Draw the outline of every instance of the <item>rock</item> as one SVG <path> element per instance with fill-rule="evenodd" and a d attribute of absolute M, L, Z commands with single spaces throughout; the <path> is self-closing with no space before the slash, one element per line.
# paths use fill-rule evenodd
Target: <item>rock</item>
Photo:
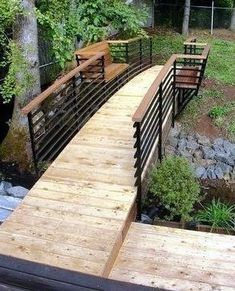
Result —
<path fill-rule="evenodd" d="M 175 155 L 175 148 L 169 145 L 167 146 L 166 146 L 165 150 L 165 154 L 166 156 L 170 156 Z"/>
<path fill-rule="evenodd" d="M 159 211 L 159 208 L 158 208 L 154 206 L 152 207 L 151 208 L 148 213 L 148 217 L 153 220 L 154 220 L 154 218 L 158 215 Z"/>
<path fill-rule="evenodd" d="M 216 166 L 219 167 L 220 167 L 224 174 L 230 174 L 228 173 L 232 172 L 232 167 L 225 163 L 221 162 L 217 162 Z"/>
<path fill-rule="evenodd" d="M 0 224 L 3 223 L 12 212 L 12 211 L 0 208 Z"/>
<path fill-rule="evenodd" d="M 222 170 L 219 166 L 215 166 L 215 168 L 214 172 L 216 176 L 217 179 L 223 179 L 224 175 L 223 171 Z"/>
<path fill-rule="evenodd" d="M 179 135 L 181 131 L 181 127 L 180 124 L 176 123 L 174 128 L 171 128 L 170 135 L 171 136 L 177 138 L 178 138 Z"/>
<path fill-rule="evenodd" d="M 145 214 L 141 214 L 141 222 L 144 224 L 152 224 L 153 222 L 153 221 L 149 216 Z"/>
<path fill-rule="evenodd" d="M 198 142 L 200 145 L 209 146 L 210 148 L 211 144 L 211 143 L 210 139 L 204 136 L 200 136 L 200 138 L 198 138 Z"/>
<path fill-rule="evenodd" d="M 4 181 L 3 180 L 0 184 L 0 195 L 7 195 L 7 189 L 11 188 L 12 186 L 12 184 Z"/>
<path fill-rule="evenodd" d="M 209 147 L 202 147 L 203 158 L 207 160 L 210 159 L 214 159 L 215 155 L 216 154 L 214 150 Z"/>
<path fill-rule="evenodd" d="M 230 142 L 225 140 L 223 144 L 223 149 L 224 147 L 225 152 L 232 156 L 234 156 L 235 159 L 235 144 L 233 144 Z"/>
<path fill-rule="evenodd" d="M 8 188 L 7 190 L 7 194 L 10 196 L 17 198 L 24 198 L 27 194 L 29 191 L 29 190 L 23 187 L 19 186 L 15 186 L 15 187 Z"/>
<path fill-rule="evenodd" d="M 192 154 L 189 152 L 185 150 L 181 150 L 180 152 L 179 150 L 179 155 L 184 158 L 185 158 L 189 161 L 192 162 L 193 158 Z"/>
<path fill-rule="evenodd" d="M 186 145 L 186 149 L 190 151 L 190 152 L 194 152 L 195 150 L 199 148 L 199 146 L 197 142 L 193 140 L 189 140 L 191 141 L 188 141 Z"/>
<path fill-rule="evenodd" d="M 217 162 L 216 161 L 209 159 L 203 159 L 203 161 L 202 159 L 200 163 L 203 167 L 207 167 L 206 168 L 211 165 L 213 165 Z"/>
<path fill-rule="evenodd" d="M 178 149 L 181 151 L 185 151 L 186 150 L 187 142 L 186 138 L 183 138 L 179 140 L 178 145 Z"/>
<path fill-rule="evenodd" d="M 178 143 L 178 139 L 177 138 L 173 136 L 169 136 L 168 141 L 168 143 L 169 145 L 174 147 L 175 149 L 177 147 Z"/>
<path fill-rule="evenodd" d="M 193 158 L 194 156 L 195 160 L 200 161 L 201 160 L 203 156 L 201 150 L 196 150 L 193 154 Z"/>
<path fill-rule="evenodd" d="M 221 145 L 222 147 L 224 143 L 224 139 L 220 138 L 218 138 L 214 140 L 213 144 L 221 147 Z"/>
<path fill-rule="evenodd" d="M 226 150 L 222 147 L 224 146 L 212 145 L 212 147 L 216 154 L 228 154 L 224 151 Z"/>
<path fill-rule="evenodd" d="M 213 165 L 210 165 L 207 170 L 207 176 L 208 178 L 213 180 L 216 179 L 215 168 Z"/>
<path fill-rule="evenodd" d="M 9 210 L 14 210 L 22 201 L 21 199 L 7 196 L 0 196 L 0 208 L 6 209 Z"/>
<path fill-rule="evenodd" d="M 215 158 L 216 161 L 218 161 L 222 162 L 231 166 L 234 166 L 235 165 L 235 161 L 230 157 L 227 154 L 223 153 L 216 153 Z"/>
<path fill-rule="evenodd" d="M 205 173 L 206 173 L 206 169 L 203 167 L 199 167 L 197 168 L 195 173 L 197 178 L 202 178 Z"/>

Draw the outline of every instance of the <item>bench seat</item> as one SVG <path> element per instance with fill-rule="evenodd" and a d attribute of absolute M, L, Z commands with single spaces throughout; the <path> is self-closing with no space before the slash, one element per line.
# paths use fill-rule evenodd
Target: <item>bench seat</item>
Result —
<path fill-rule="evenodd" d="M 109 45 L 107 41 L 103 41 L 103 42 L 96 43 L 94 44 L 81 49 L 75 52 L 76 60 L 77 58 L 78 65 L 82 63 L 85 60 L 90 58 L 96 54 L 100 52 L 104 52 L 104 78 L 106 82 L 107 82 L 113 79 L 127 69 L 129 65 L 125 63 L 113 63 L 113 60 L 110 51 Z M 100 72 L 101 68 L 97 66 L 98 67 L 93 69 L 93 73 L 88 73 L 84 70 L 84 75 L 85 75 L 87 79 L 94 79 L 99 76 L 98 72 Z M 97 73 L 95 73 L 96 69 Z"/>

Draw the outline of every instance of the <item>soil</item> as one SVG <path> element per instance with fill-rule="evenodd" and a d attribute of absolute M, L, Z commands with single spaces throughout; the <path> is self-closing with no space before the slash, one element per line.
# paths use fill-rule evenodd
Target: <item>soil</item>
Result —
<path fill-rule="evenodd" d="M 34 184 L 36 183 L 37 179 L 32 173 L 25 172 L 21 172 L 16 164 L 12 163 L 4 162 L 0 161 L 0 183 L 2 179 L 6 181 L 12 183 L 13 186 L 22 186 L 28 189 L 31 189 Z"/>
<path fill-rule="evenodd" d="M 213 98 L 213 100 L 210 98 L 202 100 L 200 105 L 199 114 L 197 114 L 196 118 L 191 118 L 190 113 L 187 117 L 183 115 L 179 117 L 179 121 L 187 125 L 187 131 L 192 131 L 208 137 L 213 139 L 215 138 L 222 137 L 230 139 L 229 135 L 225 128 L 220 128 L 215 125 L 213 121 L 208 114 L 209 110 L 214 106 L 223 105 L 229 102 L 235 101 L 235 86 L 228 86 L 222 85 L 211 79 L 205 79 L 202 85 L 201 93 L 203 96 L 203 91 L 208 90 L 214 90 L 223 94 L 223 98 Z M 234 119 L 233 113 L 230 117 L 228 116 L 227 120 L 229 123 L 229 119 Z M 187 112 L 187 107 L 186 110 Z"/>
<path fill-rule="evenodd" d="M 214 29 L 213 33 L 213 37 L 216 38 L 218 38 L 230 41 L 234 41 L 235 39 L 235 33 L 227 29 Z M 195 36 L 201 37 L 204 36 L 211 36 L 210 31 L 209 29 L 205 30 L 205 29 L 200 30 L 198 29 L 190 29 L 190 35 Z"/>

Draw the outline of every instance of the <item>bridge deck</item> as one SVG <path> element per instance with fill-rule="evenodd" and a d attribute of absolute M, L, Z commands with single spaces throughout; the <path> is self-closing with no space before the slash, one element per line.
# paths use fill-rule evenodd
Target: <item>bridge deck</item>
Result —
<path fill-rule="evenodd" d="M 162 67 L 156 66 L 139 75 L 127 84 L 106 103 L 89 121 L 62 152 L 32 189 L 21 205 L 1 227 L 0 236 L 0 254 L 10 255 L 27 260 L 96 275 L 107 276 L 122 243 L 129 223 L 134 217 L 134 204 L 136 196 L 136 190 L 134 186 L 134 170 L 133 166 L 134 160 L 133 137 L 134 131 L 131 117 Z"/>
<path fill-rule="evenodd" d="M 122 247 L 120 251 L 109 278 L 152 287 L 158 287 L 169 290 L 185 291 L 192 290 L 198 291 L 199 290 L 207 291 L 218 290 L 230 291 L 235 290 L 235 240 L 233 236 L 199 232 L 148 225 L 136 223 L 132 223 Z"/>

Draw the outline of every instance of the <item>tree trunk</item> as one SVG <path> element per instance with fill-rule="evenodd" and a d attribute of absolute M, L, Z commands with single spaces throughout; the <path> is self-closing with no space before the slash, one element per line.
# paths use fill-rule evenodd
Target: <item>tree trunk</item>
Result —
<path fill-rule="evenodd" d="M 235 2 L 234 0 L 233 11 L 231 20 L 230 29 L 233 31 L 235 31 Z"/>
<path fill-rule="evenodd" d="M 189 0 L 185 0 L 184 16 L 183 20 L 182 33 L 182 34 L 187 36 L 189 32 L 189 25 L 190 13 L 190 9 L 191 1 Z"/>
<path fill-rule="evenodd" d="M 16 17 L 13 27 L 13 40 L 17 45 L 20 50 L 25 61 L 25 65 L 21 67 L 23 69 L 16 77 L 16 83 L 20 84 L 25 83 L 25 77 L 29 78 L 27 88 L 23 88 L 21 96 L 15 96 L 15 101 L 13 115 L 10 124 L 10 128 L 8 134 L 2 144 L 0 150 L 0 159 L 11 161 L 18 163 L 20 168 L 23 170 L 29 169 L 32 164 L 32 156 L 28 125 L 27 116 L 23 116 L 21 113 L 21 108 L 33 98 L 40 93 L 40 76 L 39 67 L 38 44 L 38 38 L 37 21 L 34 9 L 35 7 L 35 0 L 21 0 L 21 4 L 23 12 Z"/>

